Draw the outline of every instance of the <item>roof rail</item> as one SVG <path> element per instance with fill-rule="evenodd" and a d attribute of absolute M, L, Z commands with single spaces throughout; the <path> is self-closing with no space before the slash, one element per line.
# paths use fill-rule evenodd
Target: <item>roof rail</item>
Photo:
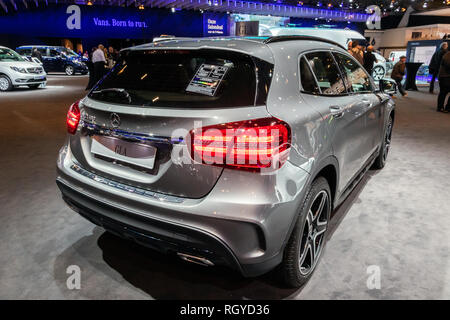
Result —
<path fill-rule="evenodd" d="M 264 41 L 265 44 L 277 42 L 287 41 L 298 40 L 307 40 L 324 42 L 335 45 L 345 50 L 345 47 L 338 43 L 328 39 L 315 36 L 299 35 L 282 35 L 280 36 L 274 36 L 270 37 Z"/>

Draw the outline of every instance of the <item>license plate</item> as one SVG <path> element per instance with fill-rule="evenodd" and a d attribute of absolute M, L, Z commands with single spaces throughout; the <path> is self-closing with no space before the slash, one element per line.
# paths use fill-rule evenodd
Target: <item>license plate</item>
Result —
<path fill-rule="evenodd" d="M 42 76 L 38 76 L 40 77 L 35 77 L 34 80 L 42 80 L 46 77 Z"/>
<path fill-rule="evenodd" d="M 155 147 L 144 144 L 125 141 L 117 138 L 105 136 L 92 136 L 91 153 L 100 156 L 130 164 L 149 169 L 153 169 L 157 150 Z"/>

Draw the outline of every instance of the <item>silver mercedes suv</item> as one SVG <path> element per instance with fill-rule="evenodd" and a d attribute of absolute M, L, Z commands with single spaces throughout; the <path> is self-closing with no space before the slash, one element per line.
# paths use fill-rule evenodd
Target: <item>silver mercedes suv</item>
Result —
<path fill-rule="evenodd" d="M 70 106 L 67 116 L 68 140 L 60 151 L 57 163 L 57 183 L 67 204 L 79 214 L 110 232 L 190 262 L 206 266 L 225 265 L 247 276 L 257 276 L 277 267 L 289 286 L 299 287 L 309 279 L 324 249 L 331 211 L 340 204 L 370 167 L 383 168 L 389 149 L 394 116 L 394 104 L 385 85 L 380 89 L 362 67 L 340 45 L 319 38 L 300 36 L 166 40 L 122 50 L 120 60 L 86 97 Z"/>

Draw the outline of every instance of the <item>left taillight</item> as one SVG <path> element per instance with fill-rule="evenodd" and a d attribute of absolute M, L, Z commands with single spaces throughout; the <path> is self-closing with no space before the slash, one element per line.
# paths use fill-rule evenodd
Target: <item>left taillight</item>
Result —
<path fill-rule="evenodd" d="M 70 106 L 70 107 L 67 114 L 67 127 L 68 133 L 72 134 L 76 134 L 75 133 L 78 127 L 79 121 L 80 123 L 81 114 L 79 106 L 79 101 L 78 101 L 74 103 Z"/>

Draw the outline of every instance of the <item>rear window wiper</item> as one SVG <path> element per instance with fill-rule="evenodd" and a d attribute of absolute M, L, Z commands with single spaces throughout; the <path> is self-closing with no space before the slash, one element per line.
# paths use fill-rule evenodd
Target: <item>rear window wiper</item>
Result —
<path fill-rule="evenodd" d="M 125 89 L 121 88 L 105 88 L 107 89 L 96 90 L 91 93 L 94 94 L 99 94 L 111 92 L 119 93 L 120 94 L 127 99 L 129 104 L 131 104 L 131 100 L 132 100 L 130 95 Z"/>

